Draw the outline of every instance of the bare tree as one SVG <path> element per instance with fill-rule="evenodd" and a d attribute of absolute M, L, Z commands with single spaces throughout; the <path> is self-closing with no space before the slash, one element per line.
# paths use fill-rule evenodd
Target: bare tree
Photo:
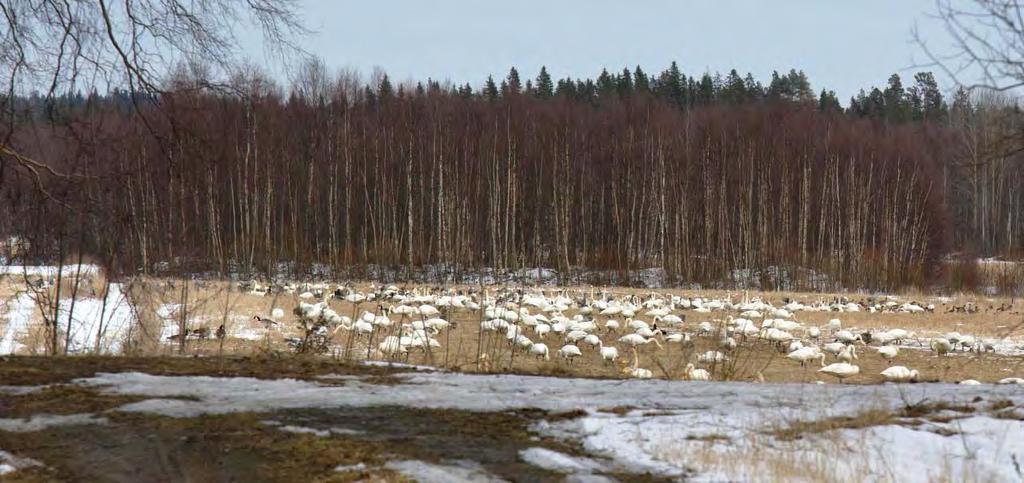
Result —
<path fill-rule="evenodd" d="M 951 50 L 937 49 L 915 27 L 912 34 L 914 39 L 934 66 L 941 68 L 947 75 L 971 90 L 980 89 L 1006 91 L 1024 87 L 1024 2 L 1017 0 L 976 0 L 966 1 L 936 0 L 935 17 L 942 23 L 952 42 Z"/>
<path fill-rule="evenodd" d="M 79 89 L 122 87 L 130 91 L 132 102 L 138 102 L 139 95 L 154 96 L 161 91 L 161 79 L 176 63 L 190 59 L 200 59 L 211 68 L 204 86 L 222 86 L 218 80 L 230 73 L 240 57 L 242 33 L 251 30 L 260 32 L 269 52 L 280 54 L 282 59 L 297 58 L 290 54 L 300 50 L 294 39 L 306 32 L 296 12 L 297 0 L 207 0 L 196 2 L 171 0 L 5 0 L 0 6 L 0 112 L 0 177 L 6 164 L 11 163 L 32 178 L 37 188 L 46 192 L 45 182 L 52 177 L 66 179 L 73 176 L 47 160 L 30 157 L 20 145 L 16 135 L 19 122 L 18 96 L 31 92 L 42 92 L 50 104 L 56 96 Z"/>

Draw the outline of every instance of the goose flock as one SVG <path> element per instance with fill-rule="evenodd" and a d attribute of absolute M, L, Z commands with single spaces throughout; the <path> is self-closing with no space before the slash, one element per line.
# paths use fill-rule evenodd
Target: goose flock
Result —
<path fill-rule="evenodd" d="M 646 347 L 683 354 L 698 341 L 716 350 L 690 351 L 680 378 L 703 382 L 720 376 L 716 370 L 731 363 L 739 351 L 754 344 L 766 344 L 805 369 L 812 361 L 821 366 L 816 372 L 842 382 L 861 373 L 858 360 L 867 354 L 883 359 L 888 367 L 878 375 L 889 382 L 912 382 L 921 379 L 919 371 L 898 364 L 902 347 L 930 351 L 939 358 L 963 351 L 981 355 L 995 350 L 993 340 L 954 331 L 922 341 L 915 332 L 899 328 L 860 330 L 844 326 L 842 313 L 890 313 L 911 315 L 934 312 L 935 305 L 899 301 L 893 297 L 855 301 L 839 297 L 807 304 L 785 298 L 777 305 L 759 298 L 727 296 L 717 298 L 653 293 L 642 295 L 580 290 L 544 290 L 533 288 L 430 289 L 422 286 L 410 289 L 373 285 L 365 292 L 341 285 L 331 288 L 326 284 L 293 284 L 278 288 L 299 298 L 294 314 L 302 321 L 313 321 L 316 332 L 325 336 L 348 332 L 349 348 L 354 340 L 367 349 L 359 351 L 370 358 L 393 359 L 407 357 L 413 350 L 428 353 L 442 348 L 442 333 L 456 327 L 456 320 L 477 326 L 481 341 L 500 340 L 510 354 L 522 354 L 544 363 L 572 365 L 581 360 L 623 365 L 621 373 L 634 378 L 652 378 L 656 372 L 641 366 L 640 350 Z M 808 312 L 828 312 L 836 314 L 822 325 L 798 321 Z M 330 300 L 342 300 L 352 304 L 351 315 L 341 314 L 330 308 Z M 274 288 L 253 283 L 246 287 L 252 294 L 266 294 Z M 1011 377 L 992 382 L 1017 383 L 1020 379 Z M 666 377 L 671 371 L 658 367 Z"/>

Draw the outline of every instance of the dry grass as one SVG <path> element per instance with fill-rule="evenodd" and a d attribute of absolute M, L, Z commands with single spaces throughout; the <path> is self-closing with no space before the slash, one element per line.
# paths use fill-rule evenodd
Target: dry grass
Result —
<path fill-rule="evenodd" d="M 291 311 L 299 299 L 293 295 L 260 296 L 238 291 L 230 283 L 216 281 L 188 282 L 140 277 L 127 282 L 126 290 L 140 322 L 133 332 L 129 355 L 244 355 L 264 360 L 288 351 L 283 339 L 300 335 Z M 437 337 L 443 348 L 402 358 L 402 362 L 433 365 L 463 371 L 504 372 L 558 376 L 597 377 L 623 377 L 623 369 L 632 359 L 632 350 L 620 346 L 620 363 L 604 364 L 595 351 L 583 348 L 584 356 L 570 363 L 558 360 L 554 353 L 564 343 L 553 334 L 541 340 L 527 330 L 526 335 L 549 346 L 552 361 L 542 361 L 510 349 L 501 335 L 478 332 L 481 313 L 463 310 L 445 315 L 455 326 Z M 840 318 L 845 326 L 861 330 L 899 328 L 917 331 L 921 337 L 953 330 L 984 337 L 1024 337 L 1020 301 L 1008 312 L 987 309 L 1016 301 L 962 296 L 944 306 L 940 300 L 923 296 L 915 298 L 922 303 L 936 303 L 936 312 L 921 314 L 798 312 L 794 318 L 808 326 L 823 325 L 833 318 Z M 926 351 L 902 350 L 894 363 L 920 370 L 923 380 L 956 381 L 968 378 L 992 381 L 1024 372 L 1024 360 L 1017 357 L 965 354 L 939 358 Z M 729 355 L 729 362 L 697 365 L 710 369 L 717 380 L 792 382 L 821 380 L 813 367 L 801 368 L 765 343 L 741 343 L 741 349 Z M 716 336 L 696 338 L 693 346 L 667 345 L 662 351 L 650 344 L 639 349 L 640 367 L 651 369 L 658 378 L 680 378 L 686 364 L 705 351 L 718 350 Z M 611 293 L 647 294 L 652 292 L 711 297 L 759 297 L 780 306 L 786 298 L 806 303 L 832 299 L 834 295 L 805 293 L 655 290 L 606 288 Z M 191 329 L 207 328 L 212 331 L 223 322 L 230 334 L 246 333 L 256 341 L 230 337 L 222 343 L 216 340 L 191 341 L 183 348 L 160 338 L 169 331 L 176 334 L 183 310 Z M 339 359 L 366 359 L 367 346 L 375 346 L 387 333 L 377 334 L 373 340 L 350 338 L 344 330 L 334 334 L 332 356 Z M 847 381 L 855 383 L 881 383 L 879 374 L 888 364 L 870 348 L 860 354 L 861 374 Z M 340 314 L 355 317 L 364 310 L 376 310 L 377 303 L 352 304 L 332 299 L 328 304 Z M 269 316 L 275 307 L 287 312 L 280 325 L 268 330 L 251 319 L 253 315 Z M 975 314 L 946 313 L 946 307 L 967 302 L 977 303 L 983 310 Z M 701 314 L 684 311 L 689 329 L 700 321 L 726 317 L 724 313 Z M 0 299 L 10 299 L 14 284 L 0 282 Z M 601 335 L 605 345 L 615 345 L 622 332 Z M 393 316 L 395 323 L 409 323 L 410 319 Z M 598 292 L 605 288 L 581 287 L 577 289 Z M 343 351 L 351 343 L 353 348 L 347 358 Z M 39 341 L 27 341 L 31 347 L 41 347 Z M 41 339 L 41 329 L 30 337 Z M 853 301 L 865 298 L 854 294 Z M 607 318 L 598 317 L 599 326 Z M 6 321 L 0 314 L 0 325 Z M 483 361 L 478 354 L 487 354 Z"/>

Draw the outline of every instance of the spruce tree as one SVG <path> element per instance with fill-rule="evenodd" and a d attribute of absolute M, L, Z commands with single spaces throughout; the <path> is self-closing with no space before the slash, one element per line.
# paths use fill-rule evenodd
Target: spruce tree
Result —
<path fill-rule="evenodd" d="M 697 87 L 696 98 L 697 103 L 703 105 L 711 104 L 715 99 L 715 84 L 714 80 L 710 74 L 706 72 L 702 77 Z"/>
<path fill-rule="evenodd" d="M 812 102 L 814 99 L 814 95 L 807 77 L 804 72 L 791 69 L 788 75 L 789 99 L 794 101 L 807 102 Z"/>
<path fill-rule="evenodd" d="M 386 73 L 384 74 L 378 86 L 378 95 L 381 100 L 391 98 L 393 93 L 393 88 Z"/>
<path fill-rule="evenodd" d="M 486 82 L 483 90 L 483 94 L 489 101 L 493 101 L 497 99 L 499 95 L 498 87 L 495 84 L 493 77 L 489 75 Z"/>
<path fill-rule="evenodd" d="M 838 99 L 834 91 L 822 89 L 818 102 L 818 110 L 821 112 L 831 113 L 832 112 L 842 112 L 842 108 Z"/>
<path fill-rule="evenodd" d="M 668 69 L 660 74 L 657 84 L 656 94 L 660 97 L 670 101 L 676 105 L 682 107 L 686 105 L 686 100 L 684 94 L 686 81 L 685 76 L 681 73 L 677 63 L 673 61 Z"/>
<path fill-rule="evenodd" d="M 722 88 L 722 100 L 728 103 L 735 104 L 740 104 L 747 101 L 746 84 L 735 69 L 732 69 L 724 81 Z"/>
<path fill-rule="evenodd" d="M 634 79 L 635 91 L 639 93 L 646 92 L 650 92 L 650 82 L 646 74 L 639 65 L 637 65 L 634 72 Z"/>
<path fill-rule="evenodd" d="M 542 66 L 536 80 L 536 93 L 537 97 L 544 99 L 552 97 L 554 94 L 554 88 L 551 77 L 547 71 L 545 66 Z"/>
<path fill-rule="evenodd" d="M 920 97 L 921 111 L 921 118 L 927 120 L 937 120 L 944 119 L 947 115 L 948 109 L 932 72 L 920 72 L 915 75 L 915 87 L 917 92 Z"/>
<path fill-rule="evenodd" d="M 596 84 L 597 94 L 599 97 L 610 98 L 615 93 L 617 85 L 615 81 L 605 68 L 603 69 L 597 80 Z"/>
<path fill-rule="evenodd" d="M 632 74 L 628 68 L 624 68 L 621 74 L 616 78 L 616 84 L 618 95 L 622 98 L 630 97 L 633 93 L 633 83 Z"/>
<path fill-rule="evenodd" d="M 767 90 L 767 97 L 772 100 L 789 99 L 791 94 L 788 77 L 780 76 L 777 71 L 772 71 L 771 80 Z"/>
<path fill-rule="evenodd" d="M 894 122 L 904 122 L 909 118 L 904 89 L 899 75 L 894 73 L 889 77 L 886 89 L 882 92 L 884 104 L 883 115 L 887 120 Z"/>
<path fill-rule="evenodd" d="M 744 84 L 748 100 L 753 101 L 758 101 L 762 100 L 765 94 L 764 89 L 760 82 L 755 80 L 751 73 L 748 72 L 744 80 Z"/>
<path fill-rule="evenodd" d="M 512 67 L 510 71 L 506 80 L 507 84 L 507 88 L 508 92 L 514 93 L 518 93 L 522 90 L 522 86 L 519 74 L 516 68 Z"/>

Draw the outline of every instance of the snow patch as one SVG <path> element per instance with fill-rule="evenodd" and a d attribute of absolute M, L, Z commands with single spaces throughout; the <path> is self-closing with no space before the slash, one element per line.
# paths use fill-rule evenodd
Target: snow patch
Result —
<path fill-rule="evenodd" d="M 26 293 L 21 293 L 14 299 L 7 302 L 6 322 L 0 342 L 0 355 L 17 353 L 27 347 L 18 340 L 23 340 L 28 337 L 31 325 L 31 321 L 35 308 L 35 303 L 32 297 Z"/>
<path fill-rule="evenodd" d="M 404 363 L 384 361 L 365 360 L 361 363 L 366 366 L 383 367 L 405 369 L 412 369 L 418 371 L 441 371 L 441 369 L 432 366 L 408 364 Z"/>
<path fill-rule="evenodd" d="M 532 465 L 552 471 L 562 473 L 587 473 L 604 471 L 605 467 L 599 462 L 590 458 L 573 456 L 545 448 L 537 447 L 520 450 L 519 455 L 522 460 Z"/>
<path fill-rule="evenodd" d="M 43 466 L 42 463 L 30 458 L 16 456 L 6 451 L 0 450 L 0 476 L 6 475 L 25 468 Z"/>
<path fill-rule="evenodd" d="M 9 419 L 0 419 L 0 431 L 11 432 L 33 432 L 38 431 L 52 427 L 72 425 L 97 424 L 105 424 L 109 421 L 104 417 L 99 416 L 89 413 L 83 413 L 81 414 L 61 415 L 39 414 L 33 415 L 28 419 L 21 419 L 17 418 Z"/>
<path fill-rule="evenodd" d="M 339 465 L 334 468 L 335 472 L 345 473 L 352 472 L 358 472 L 365 471 L 368 467 L 363 463 L 357 463 L 359 464 L 347 465 Z"/>
<path fill-rule="evenodd" d="M 473 462 L 455 462 L 455 464 L 434 464 L 416 460 L 389 461 L 384 467 L 399 473 L 420 483 L 464 483 L 497 482 L 505 481 L 487 472 Z"/>
<path fill-rule="evenodd" d="M 590 456 L 602 458 L 601 464 L 616 471 L 654 474 L 676 478 L 695 476 L 741 481 L 765 479 L 771 469 L 760 467 L 784 457 L 798 468 L 828 467 L 830 479 L 857 479 L 864 461 L 853 458 L 834 464 L 816 436 L 788 443 L 770 436 L 773 429 L 798 421 L 855 415 L 869 409 L 895 411 L 916 400 L 969 405 L 976 396 L 987 402 L 1024 396 L 1017 385 L 962 386 L 946 384 L 885 385 L 876 386 L 793 384 L 707 383 L 651 380 L 590 380 L 511 375 L 479 375 L 431 372 L 412 372 L 394 375 L 400 384 L 377 385 L 362 379 L 348 379 L 343 386 L 291 379 L 263 380 L 248 378 L 156 376 L 138 373 L 101 374 L 76 382 L 112 393 L 158 397 L 122 406 L 118 410 L 153 413 L 176 417 L 237 411 L 269 412 L 297 408 L 372 407 L 394 406 L 486 412 L 533 408 L 556 412 L 586 409 L 585 417 L 534 424 L 533 432 L 581 445 Z M 952 457 L 977 465 L 956 467 L 975 474 L 992 475 L 999 481 L 1014 473 L 1013 455 L 1024 450 L 1024 423 L 990 419 L 979 413 L 950 422 L 937 433 L 893 426 L 827 435 L 843 445 L 872 444 L 863 448 L 899 451 L 930 445 L 917 459 L 923 464 L 944 467 Z M 522 456 L 536 464 L 570 468 L 585 461 L 567 461 L 555 454 L 535 450 Z M 914 465 L 886 465 L 896 481 L 919 481 L 929 475 Z M 909 447 L 894 449 L 902 440 L 891 435 L 913 430 L 920 441 Z M 600 410 L 614 407 L 635 408 L 624 415 Z M 868 450 L 854 456 L 872 461 Z M 945 439 L 951 429 L 964 435 Z M 166 398 L 185 395 L 196 400 Z"/>

